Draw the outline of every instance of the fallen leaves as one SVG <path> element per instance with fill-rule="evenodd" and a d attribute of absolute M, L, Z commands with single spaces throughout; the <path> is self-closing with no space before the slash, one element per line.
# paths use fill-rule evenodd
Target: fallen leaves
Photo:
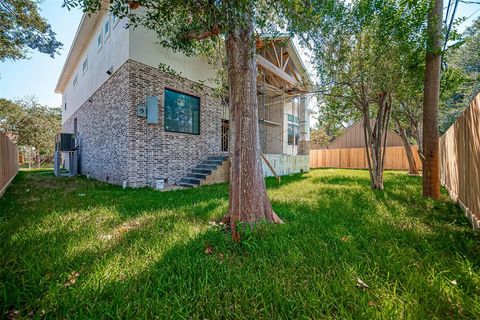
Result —
<path fill-rule="evenodd" d="M 108 234 L 101 234 L 99 235 L 99 239 L 103 241 L 118 240 L 122 238 L 122 236 L 130 231 L 140 229 L 144 227 L 146 225 L 151 221 L 151 217 L 142 217 L 134 219 L 125 222 L 118 226 Z"/>
<path fill-rule="evenodd" d="M 64 284 L 63 287 L 67 287 L 71 285 L 75 284 L 75 283 L 77 279 L 80 275 L 80 273 L 75 271 L 69 275 L 69 276 L 67 280 Z"/>
<path fill-rule="evenodd" d="M 20 316 L 20 311 L 18 310 L 9 310 L 6 314 L 6 319 L 11 320 L 15 320 L 19 318 Z"/>
<path fill-rule="evenodd" d="M 361 278 L 357 277 L 357 284 L 356 284 L 360 289 L 365 290 L 369 288 L 369 287 Z"/>
<path fill-rule="evenodd" d="M 345 237 L 341 237 L 340 240 L 344 242 L 348 242 L 350 240 L 350 236 L 343 236 Z"/>
<path fill-rule="evenodd" d="M 207 246 L 205 249 L 205 254 L 210 255 L 214 252 L 214 250 L 212 246 Z"/>
<path fill-rule="evenodd" d="M 227 226 L 226 225 L 224 222 L 209 221 L 208 223 L 210 227 L 222 229 L 226 229 Z"/>

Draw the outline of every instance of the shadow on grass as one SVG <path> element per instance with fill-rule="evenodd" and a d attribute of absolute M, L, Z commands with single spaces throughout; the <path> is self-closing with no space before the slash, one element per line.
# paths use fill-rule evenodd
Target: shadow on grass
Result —
<path fill-rule="evenodd" d="M 287 223 L 283 225 L 260 225 L 239 244 L 232 243 L 227 232 L 208 224 L 209 220 L 220 217 L 226 210 L 228 193 L 226 185 L 162 193 L 147 189 L 128 190 L 81 178 L 50 181 L 48 175 L 41 177 L 19 176 L 4 200 L 0 200 L 2 253 L 0 294 L 3 312 L 11 305 L 26 315 L 31 311 L 37 316 L 44 310 L 47 317 L 112 318 L 292 318 L 391 318 L 474 317 L 479 314 L 478 235 L 466 226 L 458 209 L 445 198 L 436 203 L 419 197 L 419 180 L 397 173 L 386 173 L 386 190 L 382 193 L 370 191 L 367 172 L 317 170 L 307 174 L 284 177 L 280 186 L 272 179 L 267 180 L 274 209 Z M 25 194 L 25 190 L 38 183 L 37 178 L 46 186 L 52 182 L 53 187 Z M 63 287 L 72 271 L 79 271 L 80 275 L 74 285 Z M 357 276 L 369 285 L 368 289 L 357 288 Z M 19 208 L 24 202 L 36 207 Z M 78 184 L 69 190 L 68 184 Z"/>

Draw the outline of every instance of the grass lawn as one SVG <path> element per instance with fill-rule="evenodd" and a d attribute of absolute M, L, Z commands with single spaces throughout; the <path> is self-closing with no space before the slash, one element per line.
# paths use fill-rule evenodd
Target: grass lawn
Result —
<path fill-rule="evenodd" d="M 20 317 L 73 318 L 116 318 L 263 319 L 346 318 L 385 319 L 480 318 L 480 236 L 470 226 L 460 209 L 444 195 L 438 202 L 421 198 L 420 178 L 397 172 L 386 172 L 385 192 L 370 192 L 367 172 L 351 170 L 314 170 L 307 174 L 283 177 L 281 186 L 271 179 L 266 180 L 274 209 L 286 223 L 282 225 L 262 225 L 246 236 L 241 244 L 233 244 L 227 232 L 209 222 L 221 218 L 227 209 L 228 185 L 219 185 L 187 190 L 160 192 L 148 189 L 126 189 L 83 178 L 56 178 L 49 169 L 19 173 L 0 203 L 0 318 L 18 309 Z M 359 279 L 369 287 L 359 285 Z"/>

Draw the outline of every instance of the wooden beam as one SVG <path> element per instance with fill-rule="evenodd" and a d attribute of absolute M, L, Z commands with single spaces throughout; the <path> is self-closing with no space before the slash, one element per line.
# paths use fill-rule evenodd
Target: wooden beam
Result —
<path fill-rule="evenodd" d="M 261 154 L 262 158 L 265 162 L 277 180 L 280 185 L 281 182 L 281 177 L 277 175 L 277 174 L 273 167 L 263 153 Z"/>
<path fill-rule="evenodd" d="M 290 65 L 288 65 L 288 67 L 291 73 L 298 82 L 300 83 L 302 82 L 301 78 L 302 79 L 301 75 L 300 75 L 296 69 L 295 69 Z"/>
<path fill-rule="evenodd" d="M 270 42 L 273 52 L 274 50 L 275 57 L 277 62 L 277 66 L 279 67 L 281 66 L 280 62 L 275 46 L 273 41 Z"/>
<path fill-rule="evenodd" d="M 286 82 L 295 87 L 300 87 L 300 83 L 293 77 L 288 74 L 284 71 L 272 63 L 262 56 L 257 54 L 256 61 L 257 61 L 257 65 L 270 73 Z"/>
<path fill-rule="evenodd" d="M 284 72 L 289 62 L 290 58 L 290 56 L 287 56 L 287 57 L 284 64 L 282 68 L 282 69 Z"/>
<path fill-rule="evenodd" d="M 281 47 L 280 50 L 280 55 L 281 63 L 279 65 L 280 68 L 284 67 L 283 66 L 284 57 L 283 56 L 283 47 Z"/>

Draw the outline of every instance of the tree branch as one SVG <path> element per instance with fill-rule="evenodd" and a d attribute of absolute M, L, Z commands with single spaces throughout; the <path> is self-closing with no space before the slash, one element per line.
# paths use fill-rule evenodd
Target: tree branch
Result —
<path fill-rule="evenodd" d="M 185 37 L 185 39 L 190 40 L 194 40 L 194 39 L 198 40 L 202 40 L 211 37 L 217 36 L 220 34 L 221 28 L 219 25 L 214 25 L 210 30 L 199 32 L 192 31 L 188 33 Z"/>

